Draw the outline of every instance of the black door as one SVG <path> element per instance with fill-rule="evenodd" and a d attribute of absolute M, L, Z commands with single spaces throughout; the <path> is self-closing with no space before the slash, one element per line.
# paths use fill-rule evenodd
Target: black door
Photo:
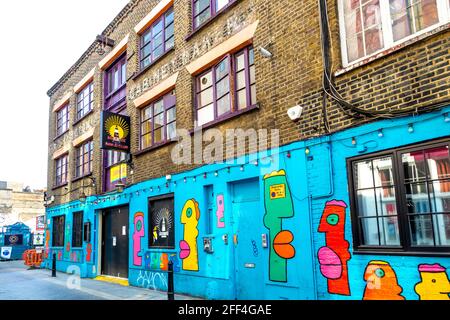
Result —
<path fill-rule="evenodd" d="M 122 278 L 128 278 L 129 242 L 128 232 L 129 220 L 129 212 L 128 207 L 122 207 L 118 208 L 112 208 L 103 211 L 102 228 L 102 274 Z"/>

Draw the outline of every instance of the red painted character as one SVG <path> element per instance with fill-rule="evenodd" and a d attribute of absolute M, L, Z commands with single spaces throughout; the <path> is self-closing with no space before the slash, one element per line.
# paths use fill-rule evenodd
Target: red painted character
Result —
<path fill-rule="evenodd" d="M 328 292 L 332 294 L 350 295 L 350 291 L 348 279 L 348 270 L 347 263 L 351 256 L 349 250 L 349 243 L 345 239 L 345 221 L 347 205 L 342 201 L 333 200 L 326 203 L 326 205 L 321 219 L 318 231 L 325 234 L 326 246 L 319 249 L 318 256 L 321 272 L 328 282 Z"/>
<path fill-rule="evenodd" d="M 91 260 L 92 247 L 91 243 L 89 243 L 86 248 L 86 262 L 90 262 Z"/>

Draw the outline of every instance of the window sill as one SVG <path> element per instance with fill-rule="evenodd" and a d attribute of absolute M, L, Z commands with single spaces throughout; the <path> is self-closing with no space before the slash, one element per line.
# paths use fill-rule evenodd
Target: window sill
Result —
<path fill-rule="evenodd" d="M 93 113 L 94 110 L 92 109 L 89 111 L 84 115 L 80 118 L 74 121 L 72 125 L 75 126 L 86 118 Z"/>
<path fill-rule="evenodd" d="M 236 0 L 224 8 L 223 8 L 215 15 L 211 17 L 200 26 L 198 27 L 190 33 L 185 37 L 185 41 L 187 41 L 191 39 L 191 38 L 209 25 L 217 18 L 234 7 L 234 6 L 241 1 L 237 0 Z"/>
<path fill-rule="evenodd" d="M 67 133 L 69 132 L 69 129 L 67 129 L 67 130 L 60 134 L 56 136 L 53 140 L 54 141 L 55 141 L 62 137 Z"/>
<path fill-rule="evenodd" d="M 346 67 L 341 68 L 334 72 L 334 76 L 337 77 L 358 68 L 366 65 L 376 60 L 383 58 L 404 48 L 414 44 L 420 41 L 437 34 L 442 33 L 450 29 L 450 22 L 439 26 L 427 32 L 425 32 L 416 36 L 391 47 L 383 50 L 379 52 L 357 61 L 349 63 Z"/>
<path fill-rule="evenodd" d="M 134 156 L 139 156 L 151 151 L 158 149 L 176 142 L 178 142 L 178 138 L 174 138 L 174 139 L 169 140 L 156 144 L 152 146 L 133 153 Z"/>
<path fill-rule="evenodd" d="M 68 182 L 65 183 L 60 185 L 54 186 L 52 187 L 52 191 L 65 187 L 68 185 Z"/>
<path fill-rule="evenodd" d="M 141 69 L 134 74 L 134 75 L 130 77 L 131 78 L 129 79 L 134 81 L 150 69 L 161 60 L 175 50 L 175 47 L 173 47 L 167 51 L 162 55 L 155 60 L 150 63 L 149 65 L 142 69 Z"/>
<path fill-rule="evenodd" d="M 208 129 L 218 124 L 220 124 L 231 119 L 242 115 L 252 111 L 260 108 L 259 104 L 258 103 L 256 104 L 241 110 L 231 113 L 230 113 L 215 120 L 205 124 L 206 125 L 196 127 L 196 128 L 189 131 L 191 135 L 196 131 L 200 129 Z"/>
<path fill-rule="evenodd" d="M 450 257 L 450 253 L 448 248 L 441 248 L 448 251 L 432 251 L 434 252 L 428 251 L 401 251 L 397 249 L 385 249 L 381 250 L 369 249 L 355 249 L 353 252 L 354 255 L 375 255 L 382 256 L 380 255 L 393 256 L 400 256 L 423 257 Z"/>
<path fill-rule="evenodd" d="M 71 180 L 72 183 L 76 182 L 85 178 L 92 176 L 92 172 L 90 173 L 89 173 L 85 175 L 78 177 L 75 178 Z"/>

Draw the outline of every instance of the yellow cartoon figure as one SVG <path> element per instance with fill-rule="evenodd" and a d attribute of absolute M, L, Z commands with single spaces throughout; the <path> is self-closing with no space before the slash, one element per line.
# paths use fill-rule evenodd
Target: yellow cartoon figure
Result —
<path fill-rule="evenodd" d="M 417 283 L 415 287 L 415 291 L 419 296 L 420 300 L 450 300 L 449 293 L 450 295 L 450 282 L 446 273 L 446 268 L 438 264 L 431 265 L 429 264 L 422 264 L 418 266 L 421 278 L 421 282 Z"/>
<path fill-rule="evenodd" d="M 181 215 L 181 222 L 184 226 L 184 232 L 183 239 L 180 243 L 180 259 L 182 259 L 182 269 L 189 271 L 199 271 L 198 261 L 198 257 L 197 238 L 199 233 L 198 229 L 198 225 L 200 216 L 200 212 L 198 204 L 194 199 L 189 199 L 186 203 L 183 208 Z"/>

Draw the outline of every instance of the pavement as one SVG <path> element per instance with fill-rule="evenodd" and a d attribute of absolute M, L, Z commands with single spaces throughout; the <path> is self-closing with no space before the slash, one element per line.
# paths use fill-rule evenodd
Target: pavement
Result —
<path fill-rule="evenodd" d="M 128 286 L 89 279 L 80 279 L 64 273 L 57 272 L 57 278 L 51 278 L 51 270 L 41 269 L 30 269 L 24 265 L 24 261 L 0 261 L 0 300 L 167 300 L 167 293 L 148 289 Z M 175 295 L 175 300 L 197 300 L 197 298 L 181 295 Z"/>

